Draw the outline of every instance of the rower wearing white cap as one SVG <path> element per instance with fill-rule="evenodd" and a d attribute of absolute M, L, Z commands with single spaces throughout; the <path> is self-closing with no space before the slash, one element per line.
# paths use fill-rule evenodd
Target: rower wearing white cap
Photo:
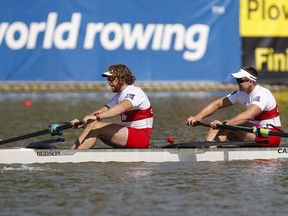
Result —
<path fill-rule="evenodd" d="M 101 108 L 96 110 L 92 113 L 85 116 L 81 122 L 84 124 L 80 124 L 80 120 L 75 119 L 70 122 L 76 127 L 81 127 L 85 126 L 85 129 L 72 147 L 74 149 L 86 149 L 93 148 L 99 138 L 101 140 L 106 144 L 112 147 L 139 148 L 145 148 L 149 147 L 152 132 L 153 116 L 151 104 L 147 96 L 142 89 L 133 85 L 136 78 L 132 73 L 128 67 L 122 64 L 110 65 L 107 72 L 102 73 L 102 76 L 106 78 L 111 89 L 115 94 L 111 101 Z M 105 122 L 105 120 L 121 116 L 121 124 Z"/>
<path fill-rule="evenodd" d="M 228 107 L 237 104 L 243 104 L 245 111 L 223 122 L 216 120 L 212 121 L 210 125 L 212 128 L 209 132 L 206 139 L 208 141 L 260 141 L 267 138 L 258 137 L 254 134 L 241 131 L 221 130 L 216 129 L 218 124 L 237 125 L 252 127 L 255 126 L 269 128 L 273 131 L 278 131 L 282 129 L 278 107 L 275 99 L 270 90 L 257 84 L 258 74 L 256 70 L 252 67 L 243 67 L 238 72 L 230 74 L 236 79 L 239 89 L 221 98 L 214 100 L 202 109 L 199 113 L 194 116 L 191 116 L 187 119 L 186 124 L 192 126 L 196 126 L 197 122 L 201 121 L 205 118 L 211 115 L 221 108 Z M 280 145 L 281 137 L 271 136 L 269 138 L 269 144 L 263 144 L 263 146 L 275 147 Z"/>

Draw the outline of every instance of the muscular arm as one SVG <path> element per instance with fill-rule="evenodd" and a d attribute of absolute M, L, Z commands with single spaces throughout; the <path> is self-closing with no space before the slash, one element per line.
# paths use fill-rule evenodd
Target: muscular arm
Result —
<path fill-rule="evenodd" d="M 227 97 L 226 95 L 225 97 L 223 97 L 213 101 L 206 106 L 195 116 L 191 116 L 187 119 L 186 124 L 192 126 L 198 121 L 203 121 L 201 120 L 211 115 L 217 111 L 219 109 L 233 105 Z"/>
<path fill-rule="evenodd" d="M 127 99 L 124 100 L 118 104 L 105 111 L 100 113 L 99 115 L 101 119 L 106 118 L 111 118 L 120 115 L 120 114 L 125 112 L 132 108 L 133 108 L 133 106 L 132 102 Z"/>
<path fill-rule="evenodd" d="M 203 108 L 196 116 L 197 117 L 201 119 L 202 119 L 211 115 L 217 111 L 219 109 L 229 106 L 233 105 L 232 104 L 226 96 L 222 98 L 220 98 L 212 102 Z"/>
<path fill-rule="evenodd" d="M 127 99 L 126 99 L 121 102 L 110 108 L 106 107 L 106 108 L 104 107 L 101 109 L 89 115 L 86 115 L 83 119 L 84 124 L 86 124 L 92 121 L 95 121 L 97 117 L 93 114 L 95 113 L 99 113 L 98 116 L 100 119 L 107 118 L 111 118 L 121 114 L 122 113 L 132 108 L 133 108 L 133 104 Z M 75 120 L 74 119 L 71 123 L 74 125 Z"/>
<path fill-rule="evenodd" d="M 248 122 L 262 112 L 262 111 L 258 105 L 252 104 L 247 110 L 239 114 L 227 121 L 227 124 L 232 125 L 240 125 Z"/>
<path fill-rule="evenodd" d="M 109 108 L 106 106 L 105 106 L 100 109 L 96 110 L 92 113 L 89 115 L 93 115 L 97 113 L 101 113 L 107 111 Z"/>
<path fill-rule="evenodd" d="M 105 106 L 100 109 L 96 110 L 90 114 L 85 116 L 81 121 L 83 122 L 80 124 L 79 125 L 80 120 L 76 118 L 76 119 L 71 120 L 70 122 L 72 125 L 76 125 L 75 127 L 81 128 L 82 127 L 83 127 L 82 123 L 85 123 L 86 125 L 87 121 L 92 120 L 93 122 L 96 118 L 95 115 L 96 113 L 100 113 L 104 112 L 109 109 L 107 106 Z"/>

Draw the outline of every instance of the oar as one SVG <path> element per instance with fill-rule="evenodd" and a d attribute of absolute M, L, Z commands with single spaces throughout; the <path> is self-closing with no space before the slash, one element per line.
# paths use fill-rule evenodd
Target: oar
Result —
<path fill-rule="evenodd" d="M 57 124 L 53 124 L 47 128 L 47 129 L 35 132 L 23 135 L 11 138 L 2 140 L 0 140 L 0 145 L 12 142 L 21 140 L 30 138 L 47 134 L 51 134 L 53 136 L 57 135 L 61 135 L 63 130 L 65 130 L 73 127 L 70 123 L 66 123 L 61 125 Z"/>
<path fill-rule="evenodd" d="M 218 125 L 217 128 L 222 129 L 235 130 L 244 131 L 246 132 L 255 134 L 256 136 L 265 137 L 275 136 L 284 137 L 288 138 L 288 133 L 283 132 L 279 132 L 271 131 L 270 129 L 262 128 L 258 128 L 254 127 L 250 128 L 250 127 L 239 126 L 235 126 L 222 124 L 223 125 Z M 197 121 L 195 125 L 201 125 L 206 127 L 210 127 L 210 123 L 198 122 Z"/>

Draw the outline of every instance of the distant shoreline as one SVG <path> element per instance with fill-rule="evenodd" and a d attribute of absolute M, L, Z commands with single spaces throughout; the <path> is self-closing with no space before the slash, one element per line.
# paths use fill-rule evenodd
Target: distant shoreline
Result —
<path fill-rule="evenodd" d="M 104 92 L 111 91 L 109 85 L 105 82 L 0 82 L 0 93 L 26 92 Z M 165 92 L 168 91 L 230 91 L 234 90 L 238 88 L 236 84 L 231 83 L 197 82 L 183 82 L 177 81 L 173 82 L 159 81 L 148 82 L 136 82 L 135 85 L 139 86 L 145 91 Z M 288 85 L 277 85 L 263 84 L 259 84 L 266 87 L 272 91 L 288 91 Z"/>

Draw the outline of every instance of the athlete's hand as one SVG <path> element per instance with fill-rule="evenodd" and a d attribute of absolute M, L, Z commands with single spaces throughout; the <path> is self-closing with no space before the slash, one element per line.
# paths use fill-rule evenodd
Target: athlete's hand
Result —
<path fill-rule="evenodd" d="M 199 125 L 199 122 L 203 119 L 200 119 L 194 116 L 190 116 L 186 121 L 186 125 L 194 127 Z"/>
<path fill-rule="evenodd" d="M 81 121 L 77 119 L 74 119 L 70 121 L 70 122 L 74 128 L 79 128 L 83 127 L 83 125 Z"/>
<path fill-rule="evenodd" d="M 95 121 L 96 120 L 96 116 L 92 115 L 86 115 L 82 120 L 83 124 L 85 124 L 86 125 L 91 123 Z"/>
<path fill-rule="evenodd" d="M 222 123 L 222 122 L 218 120 L 215 120 L 210 123 L 210 127 L 214 128 L 212 129 L 217 129 L 218 125 L 221 125 Z"/>

